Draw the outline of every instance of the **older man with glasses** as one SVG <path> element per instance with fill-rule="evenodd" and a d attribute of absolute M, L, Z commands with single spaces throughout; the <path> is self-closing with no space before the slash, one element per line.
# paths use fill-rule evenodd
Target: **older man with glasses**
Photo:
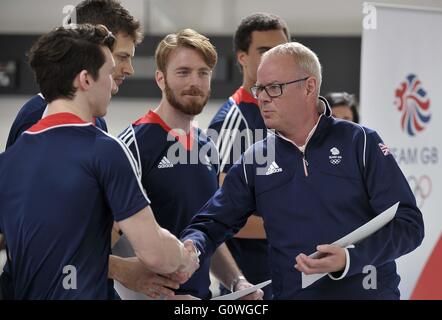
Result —
<path fill-rule="evenodd" d="M 419 246 L 424 236 L 424 227 L 421 213 L 417 207 L 415 198 L 393 156 L 375 131 L 347 121 L 338 120 L 324 113 L 319 95 L 322 78 L 320 64 L 316 54 L 300 43 L 293 42 L 277 46 L 264 54 L 258 69 L 256 86 L 252 88 L 266 126 L 275 131 L 263 140 L 254 144 L 228 172 L 223 185 L 183 232 L 182 239 L 192 239 L 204 257 L 211 254 L 215 248 L 242 228 L 250 214 L 256 211 L 262 215 L 269 244 L 274 299 L 400 299 L 398 287 L 400 278 L 396 271 L 395 259 L 410 252 Z M 398 201 L 399 207 L 392 221 L 374 234 L 359 242 L 352 249 L 330 244 L 374 218 Z M 364 287 L 364 268 L 368 265 L 377 269 L 376 290 Z M 302 287 L 302 273 L 307 275 L 328 273 L 329 277 L 324 277 L 306 288 Z M 306 256 L 316 251 L 322 254 L 316 259 Z M 271 160 L 263 163 L 259 155 L 265 155 Z"/>

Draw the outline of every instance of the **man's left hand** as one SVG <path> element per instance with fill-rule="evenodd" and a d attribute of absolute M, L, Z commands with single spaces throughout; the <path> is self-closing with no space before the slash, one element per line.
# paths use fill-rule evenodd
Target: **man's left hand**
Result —
<path fill-rule="evenodd" d="M 329 273 L 336 272 L 344 270 L 346 263 L 346 256 L 345 249 L 340 247 L 336 245 L 320 245 L 316 247 L 318 251 L 323 254 L 323 257 L 316 259 L 311 258 L 306 255 L 302 253 L 296 257 L 296 262 L 295 267 L 298 271 L 302 272 L 307 275 L 322 273 Z"/>

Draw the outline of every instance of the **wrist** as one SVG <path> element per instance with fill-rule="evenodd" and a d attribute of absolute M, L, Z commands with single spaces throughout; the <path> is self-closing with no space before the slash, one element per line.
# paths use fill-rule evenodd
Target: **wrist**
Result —
<path fill-rule="evenodd" d="M 231 292 L 235 292 L 235 290 L 238 284 L 243 281 L 247 281 L 245 277 L 242 275 L 238 275 L 240 276 L 235 277 L 232 281 L 230 285 L 230 290 Z"/>
<path fill-rule="evenodd" d="M 344 278 L 347 274 L 349 270 L 350 264 L 350 260 L 348 248 L 349 247 L 345 248 L 344 247 L 345 255 L 345 263 L 344 267 L 340 270 L 335 272 L 332 272 L 328 274 L 329 276 L 332 280 L 340 280 Z"/>
<path fill-rule="evenodd" d="M 119 268 L 120 259 L 122 258 L 112 255 L 109 256 L 109 261 L 108 278 L 119 281 L 118 277 L 119 271 L 118 272 Z"/>

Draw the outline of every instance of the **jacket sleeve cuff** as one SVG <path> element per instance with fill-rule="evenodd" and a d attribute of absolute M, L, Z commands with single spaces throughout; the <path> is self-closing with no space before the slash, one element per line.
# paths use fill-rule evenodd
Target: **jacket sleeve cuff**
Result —
<path fill-rule="evenodd" d="M 338 272 L 328 273 L 328 276 L 333 280 L 340 280 L 344 278 L 347 274 L 349 270 L 350 266 L 350 256 L 348 250 L 348 248 L 344 248 L 346 257 L 346 264 L 344 269 L 342 272 Z"/>

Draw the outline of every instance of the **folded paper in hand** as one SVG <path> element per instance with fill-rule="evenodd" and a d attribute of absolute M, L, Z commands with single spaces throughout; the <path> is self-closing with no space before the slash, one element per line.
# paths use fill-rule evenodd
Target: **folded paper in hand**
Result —
<path fill-rule="evenodd" d="M 271 280 L 267 280 L 251 287 L 241 290 L 236 291 L 232 293 L 216 297 L 211 299 L 212 300 L 236 300 L 247 295 L 252 293 L 268 285 L 272 282 Z"/>
<path fill-rule="evenodd" d="M 392 206 L 368 222 L 352 232 L 340 239 L 332 243 L 339 246 L 343 248 L 353 245 L 362 240 L 366 238 L 376 232 L 383 227 L 393 219 L 399 206 L 399 201 Z M 302 287 L 303 289 L 309 286 L 321 278 L 326 275 L 326 273 L 307 275 L 302 272 Z M 319 252 L 315 252 L 308 257 L 317 259 L 322 257 L 324 255 Z"/>

